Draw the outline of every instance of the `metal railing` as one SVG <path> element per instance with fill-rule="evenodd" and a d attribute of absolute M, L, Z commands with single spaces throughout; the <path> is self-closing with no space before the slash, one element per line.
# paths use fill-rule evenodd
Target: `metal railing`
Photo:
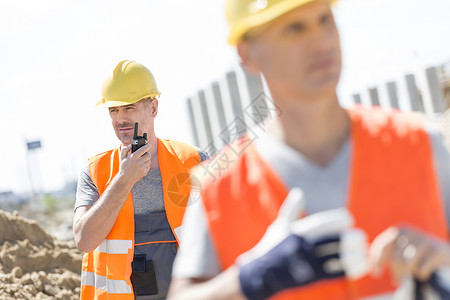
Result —
<path fill-rule="evenodd" d="M 247 131 L 251 127 L 260 123 L 266 118 L 280 112 L 265 92 L 261 78 L 248 73 L 240 67 L 227 73 L 223 79 L 212 83 L 187 99 L 187 103 L 194 140 L 195 144 L 212 155 L 216 153 L 226 144 L 233 141 Z M 438 116 L 447 109 L 450 101 L 450 63 L 426 68 L 423 74 L 417 74 L 425 77 L 425 84 L 418 86 L 415 74 L 405 74 L 401 81 L 389 81 L 382 85 L 370 87 L 363 91 L 353 93 L 350 97 L 350 106 L 356 103 L 360 103 L 367 106 L 376 105 L 400 110 L 421 112 L 432 117 Z"/>

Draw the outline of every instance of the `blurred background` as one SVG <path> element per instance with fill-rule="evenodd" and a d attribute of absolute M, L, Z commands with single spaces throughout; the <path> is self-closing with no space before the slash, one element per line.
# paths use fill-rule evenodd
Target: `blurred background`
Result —
<path fill-rule="evenodd" d="M 226 44 L 227 29 L 222 0 L 131 0 L 127 1 L 109 0 L 84 1 L 66 0 L 0 0 L 0 7 L 0 141 L 0 209 L 12 211 L 18 209 L 25 215 L 36 215 L 35 211 L 47 211 L 56 221 L 48 226 L 53 233 L 63 239 L 71 239 L 69 224 L 60 229 L 62 220 L 71 221 L 77 177 L 89 157 L 118 145 L 106 110 L 95 109 L 104 79 L 109 76 L 118 62 L 125 59 L 139 61 L 151 70 L 161 91 L 159 114 L 156 121 L 157 137 L 180 140 L 201 146 L 193 134 L 187 100 L 213 82 L 222 80 L 228 72 L 238 69 L 239 61 L 234 49 Z M 444 90 L 447 66 L 450 61 L 450 0 L 340 0 L 334 11 L 341 35 L 344 67 L 339 88 L 340 101 L 346 107 L 358 100 L 368 106 L 371 102 L 371 88 L 379 86 L 386 87 L 386 82 L 398 82 L 398 89 L 405 85 L 405 75 L 413 73 L 418 92 L 426 100 L 430 93 L 425 70 L 435 66 Z M 425 102 L 424 112 L 433 115 L 441 113 Z M 406 110 L 411 109 L 404 101 L 399 91 L 400 107 Z M 382 89 L 378 93 L 382 105 L 387 91 Z M 49 223 L 51 219 L 44 217 L 43 224 Z"/>

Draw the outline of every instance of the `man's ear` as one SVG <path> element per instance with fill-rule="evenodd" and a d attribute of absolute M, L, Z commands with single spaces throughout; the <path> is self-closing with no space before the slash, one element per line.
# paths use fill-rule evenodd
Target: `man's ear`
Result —
<path fill-rule="evenodd" d="M 241 59 L 242 63 L 242 65 L 247 71 L 256 75 L 259 75 L 260 71 L 260 69 L 257 63 L 254 58 L 254 55 L 252 47 L 251 42 L 244 40 L 242 40 L 238 42 L 237 47 L 237 51 Z"/>
<path fill-rule="evenodd" d="M 158 99 L 155 97 L 151 102 L 151 112 L 153 117 L 156 117 L 158 113 Z"/>

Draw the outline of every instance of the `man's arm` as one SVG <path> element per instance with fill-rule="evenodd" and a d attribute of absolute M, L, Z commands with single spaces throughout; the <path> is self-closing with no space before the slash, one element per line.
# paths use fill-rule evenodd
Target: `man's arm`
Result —
<path fill-rule="evenodd" d="M 239 269 L 233 265 L 223 272 L 211 279 L 187 278 L 173 278 L 169 289 L 168 300 L 172 299 L 183 300 L 220 300 L 224 299 L 235 300 L 242 300 L 246 299 L 242 293 L 239 280 Z"/>
<path fill-rule="evenodd" d="M 73 223 L 74 239 L 77 246 L 84 252 L 90 252 L 94 250 L 108 234 L 113 226 L 124 203 L 134 184 L 147 174 L 150 168 L 151 158 L 150 151 L 151 145 L 149 144 L 131 154 L 131 147 L 126 147 L 122 149 L 119 171 L 105 191 L 93 206 L 81 206 L 76 209 Z"/>

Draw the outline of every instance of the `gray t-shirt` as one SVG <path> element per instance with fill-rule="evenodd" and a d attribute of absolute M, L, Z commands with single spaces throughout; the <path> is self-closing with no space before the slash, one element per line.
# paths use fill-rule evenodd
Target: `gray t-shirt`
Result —
<path fill-rule="evenodd" d="M 132 187 L 132 193 L 135 215 L 145 215 L 151 212 L 156 212 L 163 211 L 164 207 L 162 183 L 160 169 L 150 169 L 148 173 Z M 77 187 L 75 209 L 81 206 L 91 206 L 99 199 L 99 193 L 97 188 L 90 177 L 89 172 L 89 165 L 87 164 L 80 174 Z M 208 154 L 203 150 L 197 148 L 200 154 L 201 162 L 209 158 Z"/>
<path fill-rule="evenodd" d="M 297 187 L 302 189 L 306 200 L 306 210 L 308 214 L 345 206 L 349 184 L 350 160 L 352 148 L 352 140 L 347 140 L 332 162 L 325 167 L 319 166 L 306 158 L 297 151 L 269 135 L 265 134 L 255 141 L 255 147 L 264 160 L 268 162 L 289 188 Z M 183 222 L 183 239 L 175 260 L 173 270 L 173 277 L 184 278 L 210 278 L 219 274 L 222 270 L 212 243 L 206 219 L 206 214 L 202 201 L 198 201 L 198 193 L 196 193 L 196 201 L 187 208 Z M 440 135 L 431 128 L 427 128 L 432 144 L 434 159 L 434 165 L 438 175 L 446 210 L 447 221 L 450 221 L 450 160 L 450 155 L 442 143 Z"/>

